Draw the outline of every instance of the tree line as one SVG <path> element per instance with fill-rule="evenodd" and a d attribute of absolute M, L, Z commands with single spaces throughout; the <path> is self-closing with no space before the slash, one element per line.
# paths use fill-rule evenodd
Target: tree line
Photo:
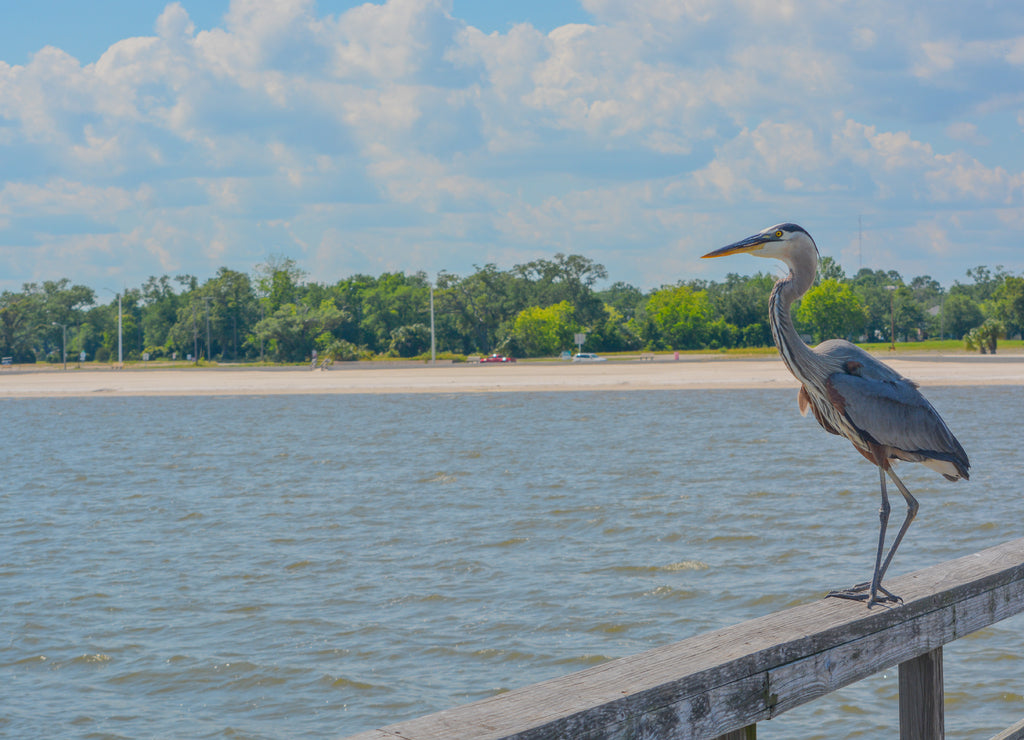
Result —
<path fill-rule="evenodd" d="M 331 284 L 312 283 L 293 260 L 274 256 L 248 274 L 223 267 L 204 282 L 191 275 L 150 277 L 144 284 L 99 303 L 94 289 L 64 279 L 24 284 L 21 290 L 0 293 L 0 354 L 16 363 L 60 362 L 65 341 L 68 357 L 104 362 L 118 360 L 119 346 L 124 359 L 200 358 L 222 362 L 300 362 L 314 355 L 343 361 L 384 356 L 410 359 L 430 352 L 432 291 L 437 352 L 454 357 L 495 352 L 526 357 L 551 356 L 573 348 L 576 333 L 586 333 L 585 350 L 598 352 L 710 349 L 771 346 L 766 306 L 775 277 L 760 272 L 752 276 L 729 274 L 724 281 L 684 280 L 647 291 L 621 281 L 599 290 L 608 276 L 605 267 L 584 256 L 559 254 L 503 269 L 493 264 L 477 266 L 470 275 L 441 272 L 433 287 L 425 273 L 355 275 Z M 928 275 L 904 280 L 898 272 L 863 268 L 850 278 L 834 260 L 823 258 L 815 284 L 795 308 L 796 327 L 813 341 L 839 336 L 858 341 L 913 341 L 930 338 L 965 338 L 970 346 L 994 349 L 997 336 L 1016 336 L 1024 329 L 1024 277 L 982 266 L 967 270 L 966 279 L 946 289 Z"/>

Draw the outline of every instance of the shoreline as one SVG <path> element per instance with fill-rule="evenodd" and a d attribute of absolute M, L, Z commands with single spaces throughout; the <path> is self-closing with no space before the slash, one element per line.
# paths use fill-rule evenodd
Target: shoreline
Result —
<path fill-rule="evenodd" d="M 368 363 L 338 363 L 329 370 L 311 370 L 307 367 L 277 367 L 139 368 L 67 369 L 47 367 L 27 369 L 23 366 L 0 371 L 0 398 L 119 396 L 200 396 L 249 395 L 512 392 L 753 389 L 779 387 L 797 389 L 797 383 L 778 357 L 738 358 L 692 357 L 676 359 L 613 361 L 591 364 L 559 362 L 522 362 L 511 365 L 393 363 L 383 367 Z M 1024 385 L 1024 354 L 997 355 L 931 356 L 920 355 L 884 358 L 887 365 L 923 386 Z"/>

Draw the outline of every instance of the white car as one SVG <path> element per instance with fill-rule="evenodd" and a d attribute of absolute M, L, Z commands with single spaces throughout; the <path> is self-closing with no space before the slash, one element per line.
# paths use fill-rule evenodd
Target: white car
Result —
<path fill-rule="evenodd" d="M 602 362 L 608 359 L 592 353 L 578 353 L 572 358 L 572 362 Z"/>

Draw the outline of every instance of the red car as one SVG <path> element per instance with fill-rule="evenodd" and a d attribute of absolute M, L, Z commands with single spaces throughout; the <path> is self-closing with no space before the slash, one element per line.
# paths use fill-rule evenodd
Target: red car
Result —
<path fill-rule="evenodd" d="M 496 354 L 480 358 L 480 363 L 514 363 L 516 362 L 515 358 Z"/>

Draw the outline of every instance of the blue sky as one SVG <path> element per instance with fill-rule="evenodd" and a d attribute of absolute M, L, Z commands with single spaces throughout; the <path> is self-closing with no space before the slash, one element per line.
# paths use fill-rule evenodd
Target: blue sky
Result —
<path fill-rule="evenodd" d="M 796 221 L 852 274 L 861 266 L 935 277 L 948 286 L 978 264 L 1024 273 L 1024 16 L 1014 2 L 804 2 L 800 0 L 534 0 L 506 3 L 481 0 L 396 0 L 371 4 L 302 0 L 40 2 L 4 4 L 0 33 L 0 290 L 62 276 L 96 288 L 140 285 L 150 275 L 189 273 L 205 279 L 223 265 L 246 272 L 272 255 L 293 257 L 313 281 L 330 282 L 354 274 L 395 270 L 466 273 L 490 261 L 504 268 L 558 252 L 582 254 L 607 266 L 611 278 L 650 288 L 677 280 L 772 269 L 751 257 L 701 262 L 700 254 L 779 221 Z"/>

